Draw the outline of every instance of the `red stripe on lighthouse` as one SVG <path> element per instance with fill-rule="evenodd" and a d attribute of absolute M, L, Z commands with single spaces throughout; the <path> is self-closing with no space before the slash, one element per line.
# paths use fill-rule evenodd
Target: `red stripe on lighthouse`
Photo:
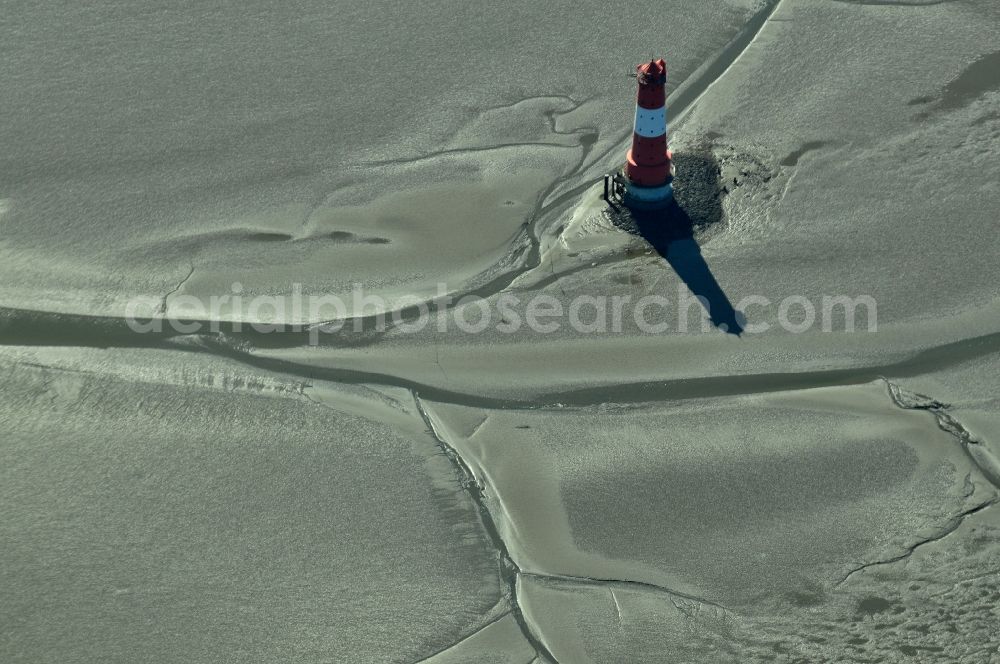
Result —
<path fill-rule="evenodd" d="M 624 171 L 629 180 L 637 185 L 647 187 L 657 187 L 666 184 L 670 180 L 672 155 L 667 148 L 666 134 L 665 101 L 666 64 L 661 59 L 637 66 L 638 91 L 635 123 L 632 146 L 628 153 Z"/>

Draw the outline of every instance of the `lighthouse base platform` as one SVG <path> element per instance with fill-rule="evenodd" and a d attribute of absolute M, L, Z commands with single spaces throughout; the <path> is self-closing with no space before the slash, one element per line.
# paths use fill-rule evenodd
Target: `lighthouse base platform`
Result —
<path fill-rule="evenodd" d="M 673 201 L 673 176 L 669 178 L 665 184 L 653 187 L 638 185 L 627 178 L 621 170 L 615 173 L 605 176 L 605 200 L 613 205 L 618 203 L 635 210 L 653 210 L 667 208 Z"/>
<path fill-rule="evenodd" d="M 630 182 L 626 184 L 622 202 L 631 209 L 647 210 L 665 208 L 673 202 L 673 186 L 672 181 L 658 187 L 646 187 L 634 184 Z"/>

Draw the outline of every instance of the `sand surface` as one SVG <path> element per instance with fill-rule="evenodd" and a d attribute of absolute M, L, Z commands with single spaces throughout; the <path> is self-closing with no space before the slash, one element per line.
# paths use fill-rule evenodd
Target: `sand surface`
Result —
<path fill-rule="evenodd" d="M 1000 662 L 1000 286 L 1000 9 L 992 1 L 717 0 L 612 6 L 600 3 L 290 3 L 7 3 L 0 15 L 0 236 L 0 660 L 7 662 L 549 662 Z M 678 207 L 659 215 L 631 215 L 601 201 L 601 175 L 620 166 L 632 132 L 633 64 L 653 54 L 666 56 Z M 499 329 L 512 297 L 572 310 L 579 298 L 670 298 L 645 318 L 614 326 Z M 136 301 L 141 316 L 194 324 L 137 334 L 125 321 Z M 869 297 L 877 306 L 849 319 L 846 308 L 823 309 L 823 297 Z M 296 308 L 297 297 L 339 296 L 343 310 Z M 190 303 L 229 295 L 211 312 L 192 313 Z M 480 332 L 461 328 L 486 310 L 492 317 Z M 776 308 L 791 297 L 798 308 L 783 317 Z M 359 287 L 378 304 L 352 300 Z"/>

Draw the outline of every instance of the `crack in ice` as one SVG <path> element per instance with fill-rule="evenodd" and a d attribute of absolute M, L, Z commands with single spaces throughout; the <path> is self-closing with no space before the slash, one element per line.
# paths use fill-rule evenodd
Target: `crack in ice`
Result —
<path fill-rule="evenodd" d="M 620 605 L 613 589 L 609 587 L 609 591 L 615 607 L 619 629 L 622 629 L 623 625 L 622 620 L 621 606 Z"/>
<path fill-rule="evenodd" d="M 974 465 L 980 472 L 995 488 L 1000 489 L 1000 477 L 994 467 L 986 467 L 976 455 L 981 455 L 993 461 L 992 455 L 984 443 L 978 439 L 953 416 L 947 412 L 951 405 L 922 394 L 907 391 L 900 386 L 883 377 L 882 379 L 888 387 L 890 398 L 897 407 L 906 410 L 925 410 L 934 415 L 938 428 L 958 439 L 963 449 Z M 990 465 L 1000 467 L 999 463 Z"/>
<path fill-rule="evenodd" d="M 962 512 L 954 516 L 942 531 L 932 536 L 919 541 L 906 547 L 903 553 L 889 558 L 862 564 L 849 571 L 835 586 L 840 586 L 857 573 L 872 567 L 885 565 L 903 561 L 910 558 L 917 550 L 926 545 L 941 541 L 956 531 L 961 526 L 965 519 L 989 508 L 998 503 L 998 499 L 994 497 Z"/>
<path fill-rule="evenodd" d="M 666 594 L 672 602 L 676 599 L 695 603 L 700 606 L 707 606 L 727 614 L 734 614 L 734 610 L 708 599 L 678 591 L 664 586 L 647 582 L 627 579 L 604 578 L 553 573 L 519 570 L 519 574 L 527 578 L 532 578 L 543 581 L 554 581 L 584 585 L 602 586 L 617 586 L 662 594 Z"/>
<path fill-rule="evenodd" d="M 974 466 L 995 487 L 1000 488 L 992 470 L 984 467 L 970 450 L 970 445 L 983 447 L 984 453 L 988 455 L 982 442 L 974 438 L 971 433 L 952 416 L 945 411 L 951 405 L 925 395 L 905 390 L 897 384 L 883 377 L 883 381 L 887 386 L 890 399 L 895 406 L 904 410 L 919 410 L 926 411 L 935 417 L 935 421 L 941 430 L 957 438 Z M 907 546 L 902 553 L 888 558 L 859 565 L 847 572 L 834 586 L 840 586 L 856 574 L 872 567 L 885 565 L 907 560 L 921 547 L 942 540 L 958 530 L 967 518 L 986 510 L 1000 502 L 1000 497 L 995 493 L 991 498 L 961 512 L 950 518 L 948 524 L 938 533 Z M 968 499 L 974 492 L 970 474 L 965 477 L 966 490 L 963 499 Z"/>
<path fill-rule="evenodd" d="M 617 586 L 665 594 L 678 610 L 686 615 L 691 615 L 677 604 L 677 600 L 697 603 L 699 610 L 703 605 L 725 615 L 734 613 L 731 609 L 710 600 L 644 581 L 572 575 L 524 570 L 515 562 L 494 518 L 486 503 L 484 486 L 477 478 L 475 472 L 457 449 L 445 440 L 445 436 L 439 431 L 429 411 L 415 390 L 411 392 L 416 408 L 431 435 L 445 456 L 450 460 L 459 476 L 460 485 L 470 496 L 478 509 L 481 521 L 493 546 L 497 552 L 500 577 L 506 586 L 505 593 L 511 606 L 511 612 L 524 636 L 540 655 L 552 662 L 558 662 L 527 620 L 519 603 L 517 595 L 517 581 L 521 578 L 533 580 L 607 587 L 614 599 L 620 625 L 622 619 L 620 606 L 614 593 L 613 586 Z"/>
<path fill-rule="evenodd" d="M 182 278 L 174 288 L 163 296 L 159 307 L 158 312 L 161 315 L 166 315 L 167 312 L 168 298 L 178 292 L 192 276 L 195 270 L 194 263 L 189 263 L 189 271 L 186 276 Z"/>
<path fill-rule="evenodd" d="M 486 505 L 483 487 L 478 481 L 474 472 L 457 450 L 447 442 L 435 425 L 429 413 L 417 393 L 413 390 L 412 394 L 416 408 L 428 429 L 445 456 L 453 465 L 459 476 L 460 485 L 469 495 L 478 509 L 481 521 L 493 546 L 497 550 L 499 574 L 506 587 L 505 592 L 510 603 L 512 613 L 523 635 L 536 652 L 552 662 L 557 662 L 539 636 L 535 634 L 524 615 L 517 598 L 517 581 L 520 570 L 512 558 L 493 517 Z"/>
<path fill-rule="evenodd" d="M 506 611 L 480 626 L 471 632 L 464 635 L 455 642 L 448 645 L 416 661 L 412 664 L 420 664 L 428 661 L 460 645 L 476 635 L 504 619 L 509 615 L 511 615 L 511 611 Z"/>

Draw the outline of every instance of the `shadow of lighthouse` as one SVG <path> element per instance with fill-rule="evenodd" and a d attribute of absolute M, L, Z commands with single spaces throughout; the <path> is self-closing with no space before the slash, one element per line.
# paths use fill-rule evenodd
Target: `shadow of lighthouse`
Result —
<path fill-rule="evenodd" d="M 722 220 L 720 169 L 717 161 L 710 151 L 674 155 L 679 176 L 674 182 L 674 199 L 667 208 L 656 210 L 634 210 L 630 214 L 634 224 L 634 232 L 642 236 L 665 260 L 694 295 L 699 299 L 713 325 L 722 331 L 739 336 L 743 331 L 744 318 L 741 312 L 736 311 L 706 262 L 694 237 L 696 231 L 706 228 Z"/>

